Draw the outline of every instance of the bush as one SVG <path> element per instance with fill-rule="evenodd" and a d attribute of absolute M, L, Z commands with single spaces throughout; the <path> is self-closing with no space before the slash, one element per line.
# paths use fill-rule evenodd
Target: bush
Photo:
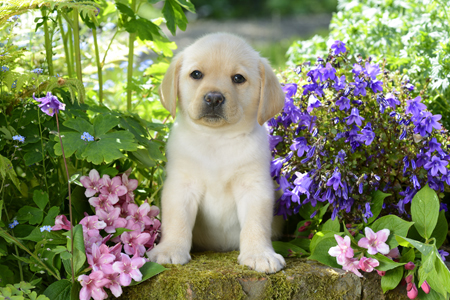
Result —
<path fill-rule="evenodd" d="M 333 16 L 330 26 L 330 35 L 326 38 L 317 36 L 307 41 L 299 41 L 293 44 L 288 52 L 289 62 L 292 66 L 307 60 L 326 55 L 328 47 L 336 40 L 340 40 L 344 42 L 357 54 L 367 57 L 372 56 L 375 62 L 383 64 L 383 60 L 387 61 L 386 68 L 392 71 L 399 69 L 401 73 L 407 74 L 417 89 L 428 91 L 423 96 L 425 102 L 434 113 L 440 113 L 443 117 L 442 122 L 447 129 L 450 125 L 450 66 L 450 36 L 449 23 L 450 9 L 445 1 L 424 1 L 416 0 L 394 1 L 378 1 L 374 0 L 364 1 L 339 0 L 337 13 Z"/>

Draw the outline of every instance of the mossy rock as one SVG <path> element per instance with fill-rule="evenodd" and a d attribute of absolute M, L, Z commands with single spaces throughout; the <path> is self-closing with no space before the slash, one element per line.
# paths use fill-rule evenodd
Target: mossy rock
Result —
<path fill-rule="evenodd" d="M 164 265 L 170 269 L 136 286 L 127 287 L 123 289 L 123 294 L 119 299 L 125 300 L 158 299 L 209 299 L 296 299 L 301 300 L 324 299 L 340 299 L 351 300 L 355 299 L 372 300 L 389 299 L 406 300 L 406 287 L 402 287 L 383 295 L 380 285 L 380 276 L 374 272 L 366 275 L 363 279 L 339 269 L 331 268 L 314 261 L 304 259 L 290 258 L 286 260 L 287 265 L 285 269 L 275 274 L 268 275 L 250 270 L 247 266 L 242 266 L 237 263 L 238 251 L 225 253 L 217 253 L 209 252 L 192 254 L 192 261 L 184 266 L 176 265 Z"/>

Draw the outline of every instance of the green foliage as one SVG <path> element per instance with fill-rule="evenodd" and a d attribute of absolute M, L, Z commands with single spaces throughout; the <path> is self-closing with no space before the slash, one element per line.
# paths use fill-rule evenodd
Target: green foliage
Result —
<path fill-rule="evenodd" d="M 3 300 L 9 299 L 12 300 L 20 300 L 24 299 L 37 300 L 51 300 L 44 295 L 39 295 L 34 291 L 30 291 L 36 287 L 30 283 L 22 281 L 13 285 L 9 284 L 4 287 L 0 287 L 0 299 Z"/>
<path fill-rule="evenodd" d="M 341 40 L 357 53 L 365 57 L 372 56 L 376 62 L 385 59 L 390 70 L 400 69 L 410 78 L 418 90 L 426 90 L 429 96 L 427 100 L 429 108 L 435 113 L 440 113 L 443 117 L 443 122 L 446 128 L 450 128 L 449 102 L 450 98 L 450 69 L 449 65 L 450 57 L 450 36 L 449 23 L 450 9 L 445 1 L 419 0 L 385 1 L 372 0 L 368 1 L 338 0 L 338 12 L 334 14 L 330 26 L 330 33 L 328 37 L 324 38 L 317 36 L 310 40 L 294 42 L 288 53 L 290 65 L 296 65 L 319 56 L 324 56 L 329 46 L 336 40 Z"/>

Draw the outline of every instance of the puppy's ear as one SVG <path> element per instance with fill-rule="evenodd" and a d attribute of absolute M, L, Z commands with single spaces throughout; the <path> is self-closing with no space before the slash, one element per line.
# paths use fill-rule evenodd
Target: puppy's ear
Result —
<path fill-rule="evenodd" d="M 177 54 L 172 60 L 159 88 L 159 93 L 161 102 L 164 107 L 169 111 L 173 118 L 175 118 L 176 112 L 176 104 L 178 93 L 178 89 L 179 73 L 181 66 L 182 58 L 182 54 Z"/>
<path fill-rule="evenodd" d="M 260 100 L 258 110 L 257 120 L 260 125 L 262 125 L 268 120 L 274 116 L 282 110 L 284 106 L 285 102 L 285 95 L 282 90 L 281 86 L 276 76 L 270 66 L 268 62 L 265 58 L 261 58 L 259 66 L 261 77 L 261 81 Z"/>

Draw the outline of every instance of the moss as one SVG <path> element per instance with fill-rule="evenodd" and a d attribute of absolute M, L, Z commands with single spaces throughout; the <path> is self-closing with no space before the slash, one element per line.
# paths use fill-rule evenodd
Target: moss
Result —
<path fill-rule="evenodd" d="M 248 267 L 239 265 L 237 261 L 238 252 L 218 253 L 206 252 L 202 253 L 192 254 L 192 261 L 184 266 L 176 265 L 164 265 L 170 269 L 139 285 L 125 288 L 121 299 L 139 300 L 144 299 L 263 299 L 299 299 L 303 300 L 312 299 L 357 299 L 361 297 L 362 291 L 360 279 L 353 275 L 340 270 L 330 268 L 316 262 L 303 259 L 293 258 L 287 259 L 287 265 L 285 269 L 275 274 L 268 275 L 250 270 Z"/>

